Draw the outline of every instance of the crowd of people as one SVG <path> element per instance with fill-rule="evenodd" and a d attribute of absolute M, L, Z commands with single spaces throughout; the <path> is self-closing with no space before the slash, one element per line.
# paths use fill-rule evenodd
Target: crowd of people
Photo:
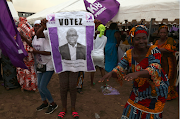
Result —
<path fill-rule="evenodd" d="M 132 91 L 126 104 L 121 118 L 124 119 L 128 118 L 149 119 L 153 118 L 157 119 L 162 118 L 162 113 L 166 100 L 171 100 L 177 98 L 178 94 L 176 88 L 177 63 L 176 62 L 175 53 L 177 50 L 177 43 L 172 37 L 168 37 L 168 28 L 165 24 L 160 26 L 158 32 L 158 38 L 153 45 L 148 43 L 148 30 L 145 26 L 141 25 L 134 26 L 128 33 L 123 33 L 118 29 L 118 25 L 115 23 L 111 23 L 110 27 L 108 28 L 103 25 L 100 20 L 95 20 L 95 33 L 93 43 L 93 49 L 91 54 L 95 68 L 100 69 L 102 78 L 98 81 L 99 83 L 109 81 L 111 77 L 115 77 L 121 86 L 123 81 L 133 81 Z M 28 69 L 25 69 L 13 66 L 9 58 L 1 53 L 0 58 L 0 62 L 2 66 L 3 73 L 0 77 L 2 84 L 6 90 L 21 87 L 22 92 L 24 90 L 39 92 L 42 102 L 42 104 L 36 108 L 37 112 L 46 108 L 46 114 L 52 114 L 58 106 L 53 99 L 50 90 L 46 87 L 50 81 L 53 74 L 54 74 L 54 70 L 48 34 L 46 27 L 47 19 L 40 20 L 36 20 L 30 34 L 23 35 L 22 30 L 18 29 L 19 30 L 24 47 L 28 54 L 28 56 L 24 58 L 24 62 Z M 65 71 L 66 72 L 59 73 L 60 91 L 62 106 L 62 111 L 58 114 L 58 118 L 61 119 L 67 114 L 67 97 L 68 91 L 70 92 L 71 102 L 71 111 L 73 118 L 78 119 L 79 115 L 75 108 L 77 93 L 83 94 L 83 83 L 85 72 L 81 71 L 77 72 Z M 121 44 L 127 45 L 131 44 L 131 48 L 125 51 L 121 51 Z M 94 80 L 95 72 L 90 72 L 91 80 L 91 86 L 95 85 Z M 76 31 L 72 30 L 67 34 L 76 34 Z M 22 22 L 27 22 L 26 19 L 21 19 Z M 61 51 L 63 51 L 62 47 Z"/>

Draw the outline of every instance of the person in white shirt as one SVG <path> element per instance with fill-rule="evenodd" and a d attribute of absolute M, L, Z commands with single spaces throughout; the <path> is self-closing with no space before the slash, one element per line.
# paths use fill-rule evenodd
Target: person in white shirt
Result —
<path fill-rule="evenodd" d="M 46 21 L 43 19 L 41 22 L 41 27 L 37 30 L 36 35 L 33 40 L 32 43 L 33 48 L 34 48 L 32 52 L 35 54 L 37 65 L 36 67 L 45 65 L 43 66 L 47 67 L 45 69 L 45 71 L 38 71 L 37 69 L 38 83 L 38 89 L 41 96 L 41 98 L 43 102 L 40 106 L 35 109 L 38 111 L 39 111 L 47 107 L 49 107 L 45 113 L 46 114 L 51 114 L 58 106 L 54 101 L 50 92 L 47 88 L 47 86 L 54 72 L 53 64 L 51 54 L 51 50 L 49 42 L 48 33 L 48 32 L 46 29 L 44 32 L 44 30 L 46 27 Z M 51 105 L 49 105 L 47 101 L 47 98 L 50 104 Z"/>
<path fill-rule="evenodd" d="M 95 29 L 98 29 L 98 32 L 96 32 L 97 34 L 96 39 L 94 39 L 93 44 L 93 49 L 91 53 L 91 56 L 93 60 L 94 66 L 98 66 L 100 70 L 102 77 L 105 75 L 105 71 L 104 67 L 105 69 L 104 56 L 104 49 L 107 41 L 107 37 L 105 35 L 104 37 L 104 32 L 106 28 L 105 27 L 104 25 L 100 24 L 99 26 L 95 25 L 97 28 Z M 94 85 L 93 80 L 94 80 L 94 76 L 95 72 L 91 72 L 91 86 L 93 86 Z M 95 23 L 96 25 L 96 22 Z"/>

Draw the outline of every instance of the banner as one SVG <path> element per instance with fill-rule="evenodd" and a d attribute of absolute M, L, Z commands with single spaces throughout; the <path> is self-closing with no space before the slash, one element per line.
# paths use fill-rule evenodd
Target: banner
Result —
<path fill-rule="evenodd" d="M 0 11 L 0 47 L 2 51 L 2 53 L 6 56 L 8 56 L 11 61 L 12 64 L 16 67 L 27 68 L 24 63 L 23 60 L 24 57 L 27 56 L 27 52 L 25 50 L 22 42 L 21 39 L 20 35 L 15 25 L 15 23 L 13 19 L 10 11 L 7 4 L 6 0 L 0 0 L 0 6 L 1 4 Z"/>
<path fill-rule="evenodd" d="M 65 71 L 70 71 L 74 72 L 83 71 L 93 71 L 95 70 L 91 56 L 91 52 L 93 49 L 93 42 L 94 28 L 95 30 L 94 23 L 94 18 L 92 14 L 87 12 L 80 11 L 78 12 L 66 12 L 58 13 L 47 15 L 46 19 L 48 20 L 47 24 L 47 28 L 49 33 L 50 42 L 52 51 L 51 53 L 52 55 L 55 72 L 58 73 Z"/>
<path fill-rule="evenodd" d="M 93 14 L 95 19 L 101 20 L 101 21 L 104 25 L 109 21 L 116 15 L 119 10 L 120 4 L 118 1 L 114 0 L 97 0 L 93 3 L 90 3 L 86 0 L 84 0 L 84 5 L 85 3 L 86 10 Z"/>

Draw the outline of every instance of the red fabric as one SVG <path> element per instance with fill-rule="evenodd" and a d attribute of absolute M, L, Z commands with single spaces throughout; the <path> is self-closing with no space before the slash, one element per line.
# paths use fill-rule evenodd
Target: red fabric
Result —
<path fill-rule="evenodd" d="M 166 101 L 165 97 L 163 97 L 159 96 L 158 99 L 159 100 L 163 103 L 167 102 Z"/>
<path fill-rule="evenodd" d="M 125 108 L 130 104 L 126 103 L 124 107 Z"/>
<path fill-rule="evenodd" d="M 138 87 L 138 84 L 135 80 L 134 82 L 134 86 L 137 87 Z"/>
<path fill-rule="evenodd" d="M 139 64 L 142 68 L 142 69 L 146 69 L 147 68 L 149 63 L 148 62 L 148 58 L 144 58 Z"/>
<path fill-rule="evenodd" d="M 138 104 L 142 105 L 146 107 L 150 107 L 149 106 L 151 102 L 151 99 L 145 99 L 141 101 L 138 101 Z"/>
<path fill-rule="evenodd" d="M 37 78 L 36 73 L 34 67 L 34 54 L 29 52 L 30 50 L 31 52 L 33 48 L 28 45 L 25 41 L 22 41 L 24 46 L 24 49 L 28 52 L 28 56 L 24 58 L 24 62 L 28 69 L 23 69 L 19 67 L 17 67 L 17 79 L 19 83 L 20 84 L 22 89 L 29 90 L 35 90 L 33 91 L 37 90 Z M 28 40 L 33 40 L 31 39 L 34 34 L 34 31 L 32 26 L 27 22 L 26 18 L 20 17 L 19 19 L 20 23 L 18 24 L 18 28 L 17 28 L 19 32 L 25 36 Z"/>
<path fill-rule="evenodd" d="M 30 39 L 33 35 L 35 35 L 33 27 L 27 22 L 26 18 L 20 17 L 19 19 L 20 21 L 18 25 L 18 29 L 20 33 L 21 33 L 26 37 L 28 38 L 26 39 Z"/>
<path fill-rule="evenodd" d="M 159 117 L 162 118 L 162 113 L 161 114 L 160 112 Z"/>
<path fill-rule="evenodd" d="M 156 53 L 152 55 L 156 58 L 154 59 L 159 59 L 161 63 L 161 54 L 160 53 Z"/>
<path fill-rule="evenodd" d="M 139 89 L 138 91 L 141 92 L 145 91 L 147 88 L 148 87 L 150 86 L 148 82 L 146 81 Z"/>
<path fill-rule="evenodd" d="M 144 33 L 148 35 L 147 32 L 148 31 L 142 30 L 137 30 L 139 31 L 135 32 L 135 36 L 136 35 L 140 33 Z"/>
<path fill-rule="evenodd" d="M 130 96 L 131 101 L 132 100 L 135 100 L 135 96 L 136 97 L 133 91 Z"/>
<path fill-rule="evenodd" d="M 20 84 L 22 89 L 29 90 L 35 90 L 33 91 L 37 90 L 37 78 L 36 73 L 34 69 L 34 55 L 32 53 L 28 53 L 28 56 L 24 58 L 24 62 L 28 69 L 23 69 L 19 67 L 16 68 L 17 74 L 17 79 L 19 83 Z M 27 52 L 31 50 L 32 49 L 24 40 L 23 43 L 24 47 Z"/>
<path fill-rule="evenodd" d="M 141 119 L 146 119 L 146 117 L 147 113 L 143 113 L 141 117 Z"/>

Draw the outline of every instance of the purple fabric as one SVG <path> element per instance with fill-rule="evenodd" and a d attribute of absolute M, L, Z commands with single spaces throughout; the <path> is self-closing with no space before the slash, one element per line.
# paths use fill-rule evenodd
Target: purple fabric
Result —
<path fill-rule="evenodd" d="M 109 93 L 104 92 L 105 88 L 102 90 L 102 93 L 105 95 L 120 95 L 119 91 L 118 91 L 114 88 L 113 88 L 110 86 L 108 86 L 108 89 L 105 89 L 109 91 Z"/>
<path fill-rule="evenodd" d="M 59 44 L 57 31 L 57 27 L 50 27 L 52 28 L 48 28 L 49 32 L 49 36 L 51 40 L 49 41 L 51 41 L 51 45 L 53 54 L 51 55 L 53 55 L 54 65 L 56 72 L 61 72 L 62 70 L 61 55 L 59 52 Z"/>
<path fill-rule="evenodd" d="M 27 52 L 25 50 L 22 42 L 21 39 L 20 35 L 16 27 L 10 11 L 7 4 L 6 0 L 0 0 L 0 6 L 1 4 L 0 11 L 0 48 L 2 49 L 2 53 L 7 56 L 8 56 L 12 63 L 15 67 L 27 68 L 23 61 L 23 59 L 26 55 L 27 57 Z M 20 55 L 18 51 L 18 50 L 22 50 L 22 52 Z M 16 36 L 16 40 L 15 41 L 14 36 Z"/>
<path fill-rule="evenodd" d="M 93 62 L 91 56 L 91 52 L 93 49 L 93 35 L 91 34 L 94 34 L 94 26 L 86 26 L 86 40 L 87 44 L 86 42 L 87 46 L 87 68 L 88 72 L 90 70 L 95 70 L 94 67 Z"/>
<path fill-rule="evenodd" d="M 84 0 L 84 3 L 87 11 L 91 12 L 94 16 L 95 19 L 101 20 L 101 21 L 104 25 L 109 21 L 116 15 L 119 10 L 120 4 L 118 1 L 114 0 L 97 0 L 93 3 L 89 3 L 88 1 Z"/>
<path fill-rule="evenodd" d="M 172 28 L 171 26 L 170 32 L 174 31 L 178 31 L 179 28 L 178 28 L 174 26 Z"/>

